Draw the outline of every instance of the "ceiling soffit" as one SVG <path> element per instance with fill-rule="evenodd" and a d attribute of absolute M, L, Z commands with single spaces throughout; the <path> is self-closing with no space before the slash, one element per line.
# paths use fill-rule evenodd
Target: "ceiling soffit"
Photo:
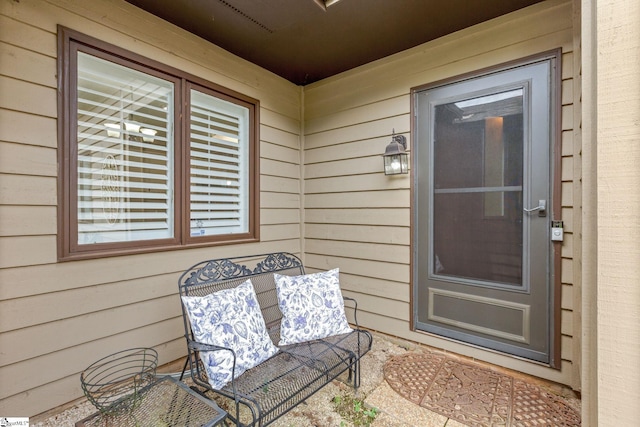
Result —
<path fill-rule="evenodd" d="M 341 0 L 337 2 L 330 0 L 127 0 L 128 2 L 207 40 L 234 54 L 271 71 L 298 85 L 305 85 L 410 48 L 426 42 L 536 3 L 541 0 L 485 0 L 479 1 L 457 0 Z"/>

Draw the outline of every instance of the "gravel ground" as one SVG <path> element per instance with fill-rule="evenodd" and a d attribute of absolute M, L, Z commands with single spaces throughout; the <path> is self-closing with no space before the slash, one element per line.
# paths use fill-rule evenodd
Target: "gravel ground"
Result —
<path fill-rule="evenodd" d="M 350 422 L 344 420 L 335 410 L 335 406 L 332 402 L 334 397 L 345 394 L 353 396 L 353 389 L 338 381 L 334 381 L 319 391 L 305 403 L 298 406 L 274 423 L 272 427 L 323 427 L 352 426 Z M 366 402 L 366 398 L 378 387 L 384 383 L 383 366 L 388 358 L 405 352 L 409 349 L 416 349 L 416 345 L 375 334 L 372 349 L 361 361 L 361 385 L 355 397 Z M 95 407 L 83 398 L 70 408 L 60 408 L 60 412 L 56 413 L 49 412 L 45 417 L 33 417 L 30 425 L 37 427 L 73 427 L 76 422 L 95 412 Z M 387 415 L 383 413 L 378 415 L 372 427 L 401 427 L 407 425 L 395 423 L 385 419 Z"/>
<path fill-rule="evenodd" d="M 51 415 L 43 420 L 38 421 L 39 416 L 30 420 L 31 426 L 40 427 L 73 427 L 77 421 L 85 418 L 95 412 L 96 408 L 89 402 L 83 399 L 75 405 L 56 414 Z"/>
<path fill-rule="evenodd" d="M 346 394 L 354 397 L 353 388 L 338 381 L 334 382 L 324 387 L 310 398 L 303 404 L 299 405 L 272 425 L 276 427 L 324 427 L 351 426 L 352 424 L 339 415 L 335 410 L 335 406 L 332 402 L 334 397 Z M 379 387 L 384 383 L 383 366 L 390 357 L 404 353 L 410 348 L 415 349 L 415 345 L 393 340 L 374 333 L 374 339 L 371 351 L 364 356 L 361 361 L 361 384 L 355 396 L 367 404 L 367 398 Z M 379 414 L 371 427 L 401 427 L 406 424 L 393 422 L 385 419 L 385 414 Z M 417 426 L 425 424 L 416 423 L 411 425 Z"/>

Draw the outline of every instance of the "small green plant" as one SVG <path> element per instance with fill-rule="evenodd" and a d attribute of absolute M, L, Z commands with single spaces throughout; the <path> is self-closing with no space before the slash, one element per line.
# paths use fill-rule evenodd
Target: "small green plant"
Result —
<path fill-rule="evenodd" d="M 332 400 L 337 413 L 343 418 L 351 422 L 353 426 L 369 426 L 375 419 L 378 413 L 378 409 L 366 407 L 362 399 L 359 399 L 347 394 L 343 394 L 341 395 L 336 395 Z M 340 425 L 340 427 L 344 427 L 348 424 L 343 420 Z"/>

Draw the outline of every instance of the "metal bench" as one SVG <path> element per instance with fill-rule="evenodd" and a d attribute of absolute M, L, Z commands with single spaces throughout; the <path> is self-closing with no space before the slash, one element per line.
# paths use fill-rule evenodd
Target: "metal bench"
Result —
<path fill-rule="evenodd" d="M 210 385 L 199 355 L 200 351 L 226 351 L 220 348 L 195 341 L 185 306 L 181 303 L 188 350 L 188 356 L 183 376 L 188 366 L 196 389 L 204 395 L 217 401 L 229 414 L 229 418 L 238 426 L 267 426 L 339 376 L 356 389 L 360 382 L 360 358 L 371 349 L 372 337 L 370 333 L 357 327 L 357 303 L 353 298 L 343 297 L 347 311 L 352 311 L 353 332 L 287 346 L 280 346 L 277 354 L 256 366 L 246 371 L 219 390 L 214 390 Z M 278 303 L 274 274 L 295 276 L 306 274 L 300 258 L 288 253 L 273 253 L 269 254 L 203 261 L 193 266 L 183 273 L 179 280 L 179 296 L 204 296 L 217 291 L 235 287 L 251 279 L 269 335 L 276 346 L 280 339 L 280 324 L 282 317 Z"/>

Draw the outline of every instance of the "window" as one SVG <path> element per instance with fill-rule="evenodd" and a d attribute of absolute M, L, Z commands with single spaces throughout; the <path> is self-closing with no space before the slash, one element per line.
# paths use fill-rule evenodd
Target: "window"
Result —
<path fill-rule="evenodd" d="M 59 83 L 60 160 L 59 247 L 61 260 L 258 240 L 258 170 L 258 102 L 198 78 L 64 28 L 60 28 Z"/>

